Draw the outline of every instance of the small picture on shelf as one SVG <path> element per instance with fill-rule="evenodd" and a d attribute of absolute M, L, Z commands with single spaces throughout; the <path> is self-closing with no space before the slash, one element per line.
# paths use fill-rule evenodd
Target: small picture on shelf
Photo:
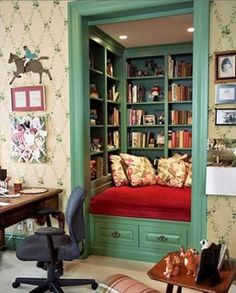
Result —
<path fill-rule="evenodd" d="M 156 119 L 155 115 L 143 115 L 143 125 L 155 125 L 156 123 L 155 117 Z"/>

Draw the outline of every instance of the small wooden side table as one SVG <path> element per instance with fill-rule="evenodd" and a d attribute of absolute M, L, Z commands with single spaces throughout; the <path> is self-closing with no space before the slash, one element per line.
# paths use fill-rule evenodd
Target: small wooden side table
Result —
<path fill-rule="evenodd" d="M 180 268 L 180 274 L 177 276 L 166 277 L 163 273 L 165 270 L 166 263 L 165 262 L 164 258 L 148 271 L 148 276 L 152 279 L 163 282 L 167 284 L 166 293 L 172 293 L 174 286 L 177 286 L 177 293 L 182 293 L 182 287 L 189 288 L 198 291 L 206 293 L 227 293 L 233 281 L 234 277 L 236 273 L 236 266 L 232 264 L 232 268 L 230 270 L 226 265 L 220 272 L 221 283 L 215 286 L 210 286 L 210 283 L 206 280 L 200 284 L 196 284 L 193 275 L 186 275 L 186 270 L 184 266 Z"/>

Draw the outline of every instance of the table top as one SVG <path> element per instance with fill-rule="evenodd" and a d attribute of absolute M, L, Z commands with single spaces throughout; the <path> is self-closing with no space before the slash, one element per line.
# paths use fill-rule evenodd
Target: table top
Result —
<path fill-rule="evenodd" d="M 236 266 L 232 264 L 232 268 L 230 270 L 226 265 L 220 272 L 221 283 L 215 286 L 210 286 L 208 279 L 200 284 L 196 284 L 193 275 L 187 275 L 185 267 L 181 266 L 180 270 L 180 274 L 176 276 L 166 277 L 164 273 L 166 265 L 164 258 L 148 271 L 148 276 L 152 279 L 181 287 L 189 288 L 198 291 L 209 293 L 226 293 L 229 289 L 233 281 L 234 277 L 236 273 Z"/>
<path fill-rule="evenodd" d="M 20 196 L 18 197 L 2 197 L 0 198 L 0 202 L 2 202 L 6 204 L 7 205 L 0 206 L 0 215 L 5 213 L 11 211 L 14 206 L 14 209 L 22 206 L 33 201 L 35 202 L 47 199 L 54 197 L 63 191 L 60 189 L 51 188 L 47 188 L 47 190 L 46 192 L 31 194 L 20 194 Z M 13 193 L 10 190 L 9 194 Z"/>

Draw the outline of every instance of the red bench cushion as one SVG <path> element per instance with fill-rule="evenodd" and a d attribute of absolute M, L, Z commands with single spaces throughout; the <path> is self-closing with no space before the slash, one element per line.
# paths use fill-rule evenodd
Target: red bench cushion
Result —
<path fill-rule="evenodd" d="M 178 188 L 156 185 L 151 186 L 137 187 L 124 186 L 120 187 L 112 187 L 98 194 L 91 199 L 90 206 L 90 213 L 94 214 L 131 217 L 157 219 L 181 221 L 191 221 L 191 188 L 187 187 L 182 188 Z"/>

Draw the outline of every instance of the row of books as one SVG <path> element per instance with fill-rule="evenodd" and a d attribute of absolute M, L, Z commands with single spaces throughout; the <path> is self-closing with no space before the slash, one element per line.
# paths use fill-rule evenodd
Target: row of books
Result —
<path fill-rule="evenodd" d="M 192 63 L 181 60 L 175 60 L 170 54 L 168 57 L 168 77 L 170 78 L 179 77 L 183 77 L 192 76 Z"/>
<path fill-rule="evenodd" d="M 110 109 L 109 107 L 108 114 L 108 124 L 110 125 L 119 126 L 120 124 L 120 115 L 119 110 L 115 107 L 111 107 Z"/>
<path fill-rule="evenodd" d="M 155 136 L 155 133 L 151 132 L 143 133 L 145 132 L 129 132 L 128 135 L 128 145 L 133 148 L 150 148 L 159 147 L 163 148 L 164 146 L 164 133 L 162 132 L 158 132 Z"/>
<path fill-rule="evenodd" d="M 191 148 L 192 146 L 192 132 L 187 130 L 180 130 L 176 131 L 168 131 L 168 147 L 171 148 Z"/>
<path fill-rule="evenodd" d="M 108 134 L 108 143 L 107 148 L 110 149 L 115 148 L 119 148 L 120 144 L 120 135 L 119 131 L 115 130 L 113 131 L 109 131 Z"/>
<path fill-rule="evenodd" d="M 173 83 L 172 83 L 169 88 L 168 93 L 168 101 L 191 101 L 192 99 L 192 87 L 191 85 L 187 85 L 189 86 Z"/>
<path fill-rule="evenodd" d="M 130 103 L 134 103 L 141 102 L 145 101 L 145 88 L 144 86 L 135 84 L 129 83 L 127 89 L 127 102 Z"/>
<path fill-rule="evenodd" d="M 147 114 L 146 113 L 146 111 L 142 109 L 129 109 L 127 110 L 128 114 L 128 121 L 130 126 L 135 125 L 142 125 L 143 121 L 143 115 Z"/>
<path fill-rule="evenodd" d="M 91 180 L 94 180 L 102 177 L 103 175 L 103 158 L 100 156 L 96 156 L 98 157 L 94 157 L 91 161 L 90 159 L 90 174 Z"/>
<path fill-rule="evenodd" d="M 173 125 L 184 124 L 191 125 L 192 123 L 192 111 L 184 110 L 171 110 L 171 124 Z"/>

